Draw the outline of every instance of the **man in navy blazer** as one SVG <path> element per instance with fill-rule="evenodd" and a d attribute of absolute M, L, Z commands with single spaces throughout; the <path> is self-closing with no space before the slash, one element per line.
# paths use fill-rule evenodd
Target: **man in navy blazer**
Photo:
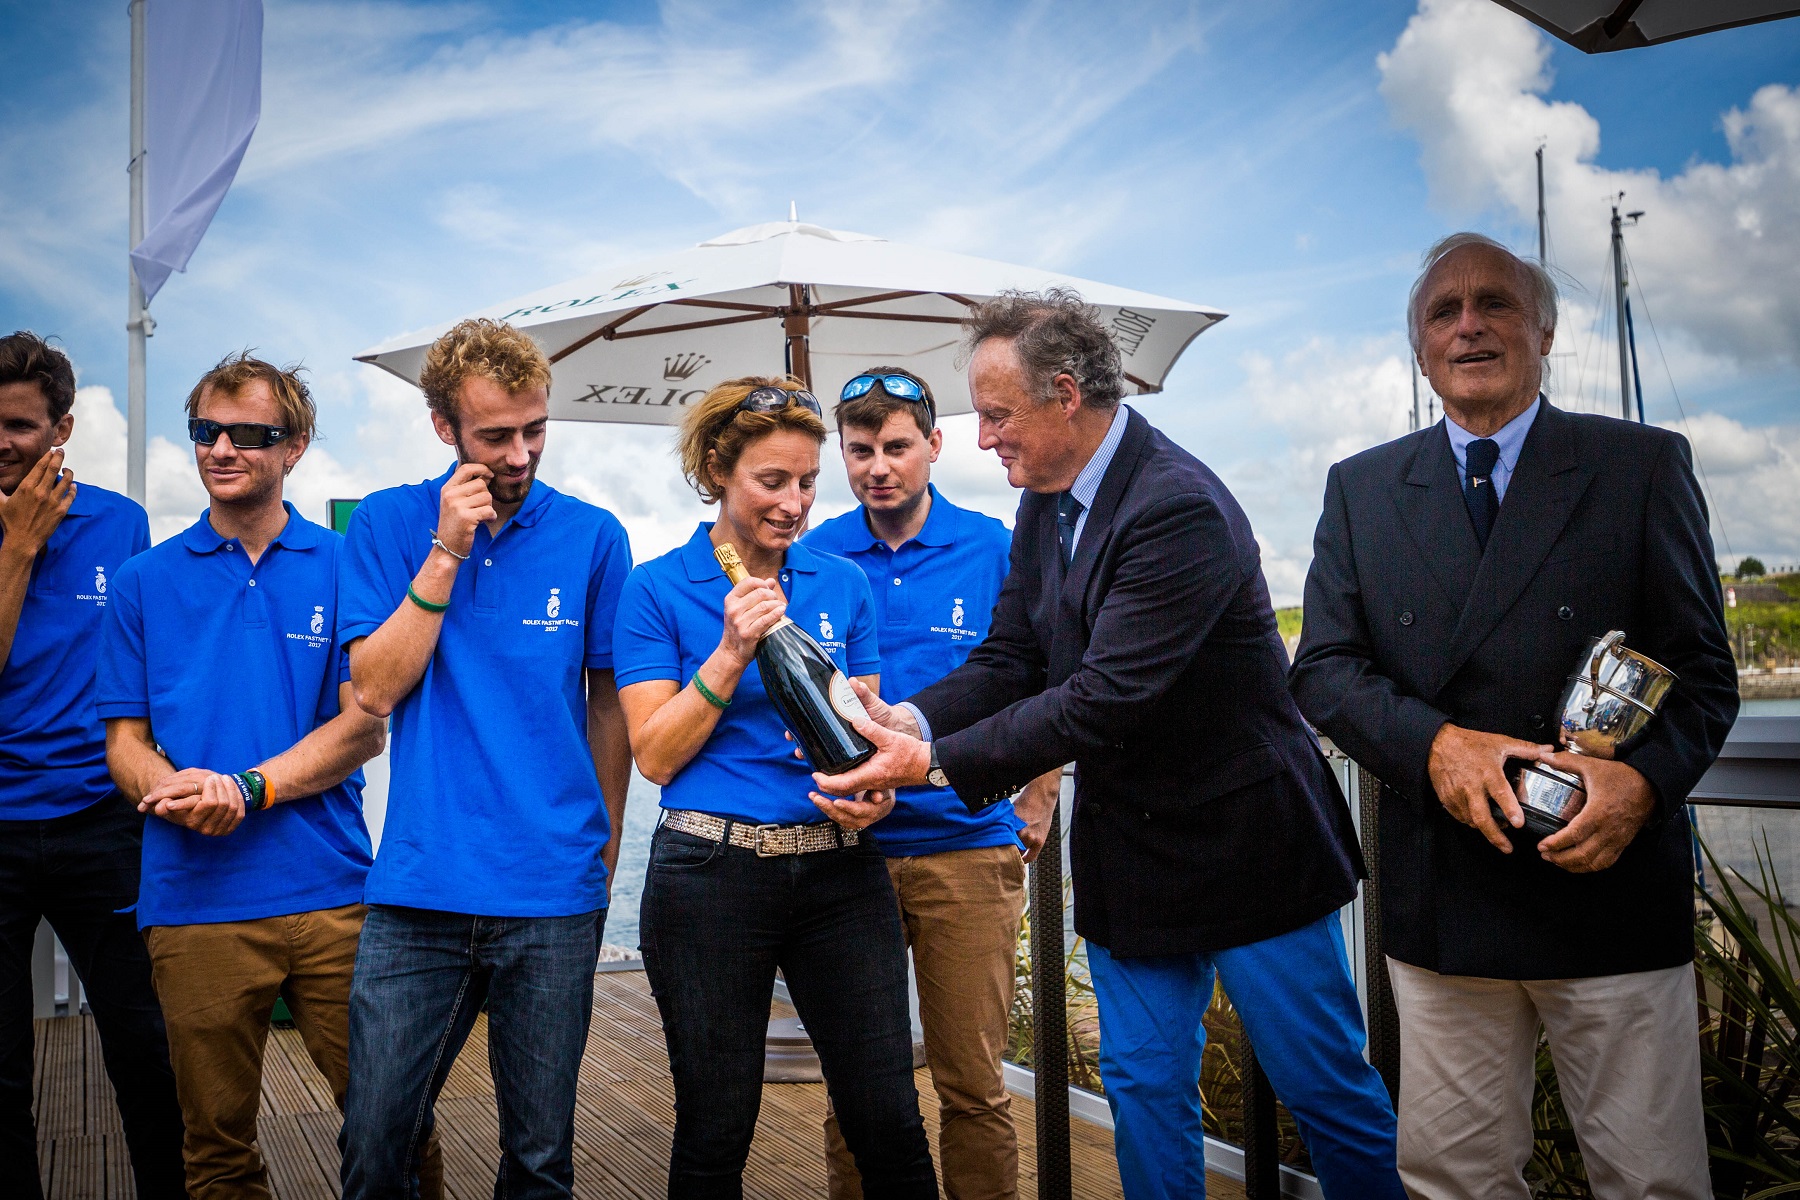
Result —
<path fill-rule="evenodd" d="M 1693 958 L 1693 860 L 1684 800 L 1718 753 L 1739 704 L 1706 514 L 1685 439 L 1654 427 L 1557 410 L 1541 395 L 1542 363 L 1556 332 L 1556 290 L 1548 273 L 1480 235 L 1456 234 L 1432 247 L 1408 308 L 1413 348 L 1444 406 L 1444 422 L 1357 455 L 1331 468 L 1305 596 L 1305 622 L 1290 682 L 1303 713 L 1384 783 L 1380 806 L 1381 902 L 1386 954 L 1401 1025 L 1400 1168 L 1415 1195 L 1525 1199 L 1537 1035 L 1543 1023 L 1595 1197 L 1710 1198 L 1701 1101 Z M 1630 646 L 1680 677 L 1644 734 L 1614 761 L 1555 752 L 1560 692 L 1592 638 L 1618 629 Z M 1505 772 L 1508 759 L 1538 760 L 1582 776 L 1588 800 L 1566 829 L 1545 838 L 1527 833 Z"/>
<path fill-rule="evenodd" d="M 986 637 L 961 668 L 892 709 L 864 692 L 875 721 L 857 724 L 879 750 L 851 774 L 816 778 L 826 793 L 927 783 L 952 787 L 971 809 L 1002 799 L 1045 771 L 1073 759 L 1077 769 L 1071 841 L 1076 931 L 1087 939 L 1101 1022 L 1101 1071 L 1116 1123 L 1115 1146 L 1126 1194 L 1136 1200 L 1204 1195 L 1204 1142 L 1197 1085 L 1206 1011 L 1216 974 L 1233 1001 L 1276 1091 L 1294 1115 L 1328 1197 L 1399 1197 L 1392 1108 L 1378 1076 L 1363 1059 L 1364 1029 L 1336 911 L 1353 898 L 1362 868 L 1347 805 L 1284 684 L 1285 659 L 1248 519 L 1212 471 L 1124 406 L 1120 354 L 1098 316 L 1071 291 L 1004 295 L 976 310 L 965 324 L 981 446 L 996 451 L 1023 496 L 1013 534 L 1009 570 Z"/>

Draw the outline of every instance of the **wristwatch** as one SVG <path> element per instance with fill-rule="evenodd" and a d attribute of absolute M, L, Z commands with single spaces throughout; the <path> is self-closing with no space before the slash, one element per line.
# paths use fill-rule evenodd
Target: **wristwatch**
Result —
<path fill-rule="evenodd" d="M 930 753 L 927 777 L 927 782 L 932 786 L 941 788 L 949 786 L 948 778 L 939 763 L 937 748 L 934 741 L 927 744 Z"/>

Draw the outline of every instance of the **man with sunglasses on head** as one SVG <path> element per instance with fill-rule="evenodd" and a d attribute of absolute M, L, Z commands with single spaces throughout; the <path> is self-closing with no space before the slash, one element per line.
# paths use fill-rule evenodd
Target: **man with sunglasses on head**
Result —
<path fill-rule="evenodd" d="M 457 456 L 438 479 L 375 493 L 352 516 L 341 579 L 337 639 L 348 649 L 357 699 L 365 709 L 393 719 L 391 784 L 383 841 L 367 884 L 370 911 L 358 956 L 351 1012 L 351 1083 L 341 1144 L 345 1200 L 409 1195 L 437 1094 L 485 1002 L 502 1151 L 496 1197 L 570 1196 L 576 1083 L 591 1014 L 593 979 L 629 779 L 630 749 L 613 677 L 612 620 L 631 564 L 625 531 L 613 515 L 534 480 L 548 427 L 549 362 L 529 336 L 502 322 L 465 320 L 438 339 L 427 353 L 419 378 L 437 435 Z"/>
<path fill-rule="evenodd" d="M 1017 1196 L 1017 1143 L 1001 1064 L 1015 981 L 1015 946 L 1024 904 L 1025 866 L 1042 846 L 1062 780 L 1060 769 L 1038 778 L 1017 796 L 972 813 L 949 787 L 900 788 L 895 808 L 876 828 L 877 843 L 885 854 L 916 970 L 926 1055 L 940 1103 L 940 1140 L 944 1188 L 950 1200 L 998 1200 Z M 943 443 L 929 386 L 914 374 L 895 367 L 872 367 L 845 384 L 834 414 L 848 479 L 859 506 L 808 533 L 806 545 L 847 558 L 864 569 L 875 595 L 883 693 L 902 697 L 921 691 L 959 665 L 983 638 L 1008 568 L 1011 534 L 1000 521 L 950 504 L 929 480 Z M 830 1194 L 836 1200 L 861 1196 L 860 1179 L 831 1111 L 825 1119 Z"/>
<path fill-rule="evenodd" d="M 137 900 L 142 819 L 107 775 L 104 731 L 92 701 L 99 633 L 111 586 L 125 560 L 149 546 L 147 518 L 139 504 L 90 483 L 77 484 L 63 466 L 63 447 L 74 430 L 75 373 L 67 356 L 31 332 L 0 336 L 0 1197 L 36 1200 L 42 1197 L 34 1118 L 33 949 L 40 921 L 49 920 L 87 994 L 122 1122 L 139 1198 L 171 1200 L 184 1194 L 180 1153 L 182 1125 L 148 959 L 129 911 Z"/>
<path fill-rule="evenodd" d="M 348 678 L 347 660 L 333 640 L 341 536 L 302 517 L 283 497 L 285 479 L 309 446 L 316 413 L 299 374 L 242 353 L 227 357 L 201 378 L 187 397 L 188 427 L 210 508 L 185 532 L 134 558 L 117 573 L 103 630 L 96 708 L 107 725 L 108 762 L 121 791 L 147 816 L 137 920 L 152 959 L 185 1126 L 187 1193 L 196 1200 L 268 1197 L 268 1175 L 256 1138 L 263 1056 L 274 1002 L 284 998 L 308 1051 L 342 1106 L 348 1080 L 348 1004 L 371 857 L 361 806 L 361 765 L 383 748 L 384 723 L 357 707 Z"/>

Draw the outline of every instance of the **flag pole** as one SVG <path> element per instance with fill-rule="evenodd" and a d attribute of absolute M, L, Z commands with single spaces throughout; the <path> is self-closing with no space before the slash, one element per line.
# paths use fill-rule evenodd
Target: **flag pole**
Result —
<path fill-rule="evenodd" d="M 128 255 L 129 306 L 128 311 L 128 422 L 126 484 L 127 496 L 143 505 L 146 498 L 146 378 L 147 338 L 153 327 L 142 288 Z M 144 178 L 145 0 L 131 0 L 129 7 L 131 22 L 131 51 L 129 247 L 135 249 L 144 238 Z"/>

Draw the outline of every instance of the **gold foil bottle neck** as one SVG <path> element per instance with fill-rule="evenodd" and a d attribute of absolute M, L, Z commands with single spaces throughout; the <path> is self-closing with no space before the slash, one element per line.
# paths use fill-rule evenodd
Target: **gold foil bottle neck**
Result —
<path fill-rule="evenodd" d="M 714 554 L 724 573 L 734 586 L 748 576 L 747 572 L 733 544 L 723 543 L 715 547 Z"/>

